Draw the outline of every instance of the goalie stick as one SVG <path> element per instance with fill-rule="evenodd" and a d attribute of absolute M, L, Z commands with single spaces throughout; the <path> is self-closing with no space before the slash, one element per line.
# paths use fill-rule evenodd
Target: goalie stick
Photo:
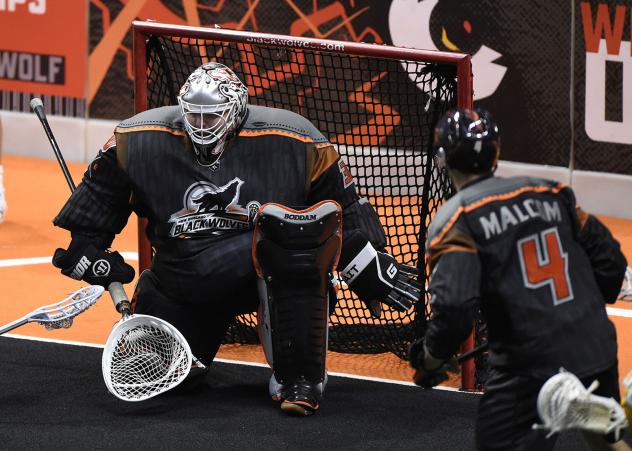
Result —
<path fill-rule="evenodd" d="M 105 383 L 111 394 L 124 401 L 142 401 L 163 393 L 179 385 L 188 375 L 194 362 L 199 369 L 206 367 L 194 357 L 186 340 L 176 328 L 162 319 L 146 315 L 132 314 L 129 301 L 121 284 L 109 288 L 116 309 L 124 316 L 114 327 L 106 343 L 102 358 L 102 371 Z"/>
<path fill-rule="evenodd" d="M 128 401 L 141 401 L 165 392 L 181 383 L 190 372 L 193 361 L 200 368 L 206 367 L 194 357 L 186 340 L 176 328 L 164 320 L 147 315 L 138 315 L 132 314 L 130 302 L 121 283 L 112 281 L 107 288 L 117 311 L 122 314 L 122 319 L 116 323 L 106 343 L 102 358 L 102 370 L 105 383 L 109 391 L 120 399 Z M 40 120 L 69 186 L 71 193 L 75 191 L 75 185 L 46 117 L 40 98 L 33 98 L 29 104 Z"/>

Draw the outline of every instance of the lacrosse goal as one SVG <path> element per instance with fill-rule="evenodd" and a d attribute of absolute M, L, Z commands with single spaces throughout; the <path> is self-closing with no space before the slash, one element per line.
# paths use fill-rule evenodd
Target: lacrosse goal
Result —
<path fill-rule="evenodd" d="M 234 70 L 249 88 L 250 103 L 291 110 L 308 118 L 338 149 L 350 168 L 360 194 L 371 202 L 379 215 L 388 237 L 388 251 L 403 263 L 419 266 L 427 285 L 428 276 L 424 257 L 427 225 L 452 189 L 446 175 L 433 167 L 433 159 L 429 158 L 434 124 L 447 109 L 453 107 L 472 107 L 472 79 L 470 57 L 463 54 L 409 49 L 380 45 L 162 24 L 151 22 L 134 22 L 135 112 L 177 103 L 176 96 L 187 77 L 199 65 L 216 59 Z M 392 352 L 404 359 L 411 339 L 422 333 L 429 313 L 427 296 L 406 314 L 384 308 L 381 319 L 375 319 L 349 290 L 344 289 L 331 316 L 330 349 L 338 352 L 365 353 Z M 257 340 L 255 315 L 240 316 L 231 327 L 225 340 L 234 343 L 251 343 Z M 144 235 L 144 224 L 140 221 L 140 269 L 150 265 L 150 247 Z M 462 381 L 463 388 L 473 388 L 476 382 L 473 361 L 465 366 Z"/>

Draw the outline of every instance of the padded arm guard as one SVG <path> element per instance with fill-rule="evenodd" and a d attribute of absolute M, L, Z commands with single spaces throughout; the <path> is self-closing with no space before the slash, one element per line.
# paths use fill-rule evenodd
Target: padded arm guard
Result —
<path fill-rule="evenodd" d="M 333 201 L 324 201 L 308 209 L 299 211 L 276 204 L 265 204 L 258 213 L 253 240 L 254 263 L 258 274 L 262 280 L 261 307 L 260 325 L 266 355 L 273 368 L 276 380 L 282 384 L 292 383 L 301 377 L 315 384 L 323 381 L 325 372 L 325 360 L 327 347 L 328 299 L 330 282 L 339 256 L 341 243 L 341 207 Z"/>
<path fill-rule="evenodd" d="M 59 213 L 54 219 L 54 225 L 74 232 L 80 231 L 84 235 L 98 235 L 103 237 L 103 242 L 100 247 L 109 247 L 115 235 L 119 233 L 125 226 L 131 213 L 131 207 L 129 203 L 131 189 L 129 181 L 124 173 L 118 166 L 114 147 L 104 151 L 100 151 L 97 156 L 90 164 L 83 177 L 82 181 Z"/>

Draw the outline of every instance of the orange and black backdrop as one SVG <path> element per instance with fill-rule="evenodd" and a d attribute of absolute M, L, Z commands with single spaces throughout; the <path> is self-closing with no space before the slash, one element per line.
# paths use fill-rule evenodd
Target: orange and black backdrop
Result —
<path fill-rule="evenodd" d="M 0 2 L 0 109 L 26 111 L 31 94 L 50 96 L 49 112 L 71 116 L 118 120 L 133 114 L 133 98 L 130 25 L 134 19 L 152 19 L 160 22 L 230 28 L 304 36 L 311 36 L 472 53 L 476 105 L 493 110 L 503 128 L 503 159 L 632 175 L 632 54 L 630 32 L 632 9 L 629 0 L 575 0 L 574 6 L 567 2 L 503 0 L 300 0 L 9 0 Z"/>

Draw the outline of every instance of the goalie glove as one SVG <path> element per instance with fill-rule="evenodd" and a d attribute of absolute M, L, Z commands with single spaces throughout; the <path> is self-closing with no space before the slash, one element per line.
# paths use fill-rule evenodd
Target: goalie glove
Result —
<path fill-rule="evenodd" d="M 106 288 L 113 282 L 128 283 L 133 280 L 135 273 L 134 269 L 124 261 L 123 257 L 117 252 L 109 252 L 98 248 L 86 240 L 74 238 L 71 242 L 67 250 L 59 248 L 55 251 L 52 262 L 54 266 L 61 269 L 61 273 L 76 280 L 82 280 L 92 285 L 99 285 Z"/>
<path fill-rule="evenodd" d="M 373 315 L 379 318 L 381 310 L 376 302 L 382 302 L 401 312 L 407 311 L 421 297 L 421 285 L 418 280 L 419 274 L 417 268 L 397 262 L 394 257 L 386 253 L 375 250 L 371 244 L 361 232 L 354 232 L 350 237 L 344 240 L 343 247 L 345 254 L 353 256 L 351 261 L 339 265 L 343 268 L 340 273 L 342 280 L 346 282 L 351 289 L 367 306 Z"/>
<path fill-rule="evenodd" d="M 429 353 L 426 347 L 424 337 L 413 341 L 409 349 L 409 359 L 411 365 L 415 371 L 413 378 L 415 384 L 425 389 L 429 389 L 449 379 L 448 373 L 454 373 L 458 372 L 458 366 L 455 359 L 442 360 L 436 358 Z"/>

